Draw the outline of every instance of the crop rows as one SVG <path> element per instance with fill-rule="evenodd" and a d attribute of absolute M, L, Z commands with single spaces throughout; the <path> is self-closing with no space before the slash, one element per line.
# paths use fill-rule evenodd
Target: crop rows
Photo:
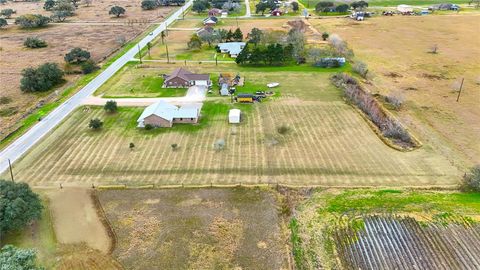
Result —
<path fill-rule="evenodd" d="M 480 226 L 454 223 L 446 225 L 431 223 L 422 227 L 414 218 L 397 218 L 389 216 L 371 216 L 364 218 L 364 228 L 356 229 L 351 226 L 339 228 L 335 231 L 334 236 L 339 259 L 343 269 L 467 269 L 480 269 Z"/>
<path fill-rule="evenodd" d="M 304 102 L 300 104 L 281 99 L 275 102 L 255 105 L 254 110 L 247 114 L 242 124 L 235 127 L 226 122 L 227 115 L 220 115 L 211 120 L 207 127 L 195 132 L 172 130 L 158 134 L 146 134 L 127 124 L 137 117 L 139 111 L 123 111 L 99 133 L 87 129 L 88 121 L 93 117 L 108 118 L 101 109 L 94 108 L 88 112 L 77 111 L 49 136 L 35 147 L 26 157 L 15 165 L 16 178 L 41 186 L 68 182 L 85 185 L 118 183 L 135 184 L 151 183 L 164 184 L 195 184 L 270 183 L 336 185 L 418 185 L 453 184 L 458 172 L 441 156 L 431 150 L 421 149 L 407 153 L 399 152 L 388 147 L 377 137 L 359 115 L 342 102 Z M 214 151 L 212 143 L 221 138 L 226 140 L 226 148 L 221 151 Z M 278 134 L 277 128 L 281 125 L 286 125 L 291 130 L 285 135 Z M 174 142 L 179 145 L 178 150 L 172 151 L 171 146 Z M 131 151 L 128 146 L 133 141 L 136 147 Z"/>

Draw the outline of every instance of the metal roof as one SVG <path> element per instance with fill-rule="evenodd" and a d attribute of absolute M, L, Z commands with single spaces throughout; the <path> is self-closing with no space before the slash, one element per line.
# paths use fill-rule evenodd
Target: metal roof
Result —
<path fill-rule="evenodd" d="M 154 115 L 158 116 L 168 121 L 172 121 L 175 118 L 197 118 L 200 110 L 200 106 L 188 106 L 178 107 L 174 105 L 168 103 L 164 101 L 159 101 L 159 102 L 152 104 L 146 108 L 136 122 L 143 122 L 144 119 L 149 116 Z"/>

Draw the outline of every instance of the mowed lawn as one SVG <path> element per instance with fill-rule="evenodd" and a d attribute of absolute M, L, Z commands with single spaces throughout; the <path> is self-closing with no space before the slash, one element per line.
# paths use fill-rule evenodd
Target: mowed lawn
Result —
<path fill-rule="evenodd" d="M 209 188 L 199 189 L 180 188 L 176 189 L 144 190 L 105 190 L 98 192 L 99 199 L 117 237 L 117 244 L 112 255 L 127 269 L 288 269 L 286 240 L 286 234 L 283 233 L 276 194 L 272 191 L 255 188 Z"/>
<path fill-rule="evenodd" d="M 421 186 L 457 184 L 462 174 L 444 158 L 427 145 L 417 150 L 405 153 L 394 150 L 385 145 L 355 111 L 341 99 L 339 92 L 328 83 L 328 74 L 305 72 L 272 73 L 274 72 L 258 72 L 258 81 L 278 78 L 282 85 L 281 96 L 260 104 L 243 105 L 244 118 L 242 123 L 237 126 L 227 124 L 228 100 L 205 103 L 203 110 L 204 115 L 199 126 L 178 125 L 170 129 L 147 131 L 137 129 L 135 121 L 142 112 L 141 108 L 125 108 L 113 115 L 108 115 L 100 108 L 92 107 L 90 111 L 78 110 L 19 162 L 14 165 L 17 178 L 35 185 L 56 185 L 60 183 L 95 184 L 114 184 L 118 183 L 137 184 L 149 183 L 164 184 L 187 184 L 278 183 L 302 185 L 359 186 Z M 95 116 L 105 120 L 104 129 L 98 132 L 87 129 L 88 123 Z M 226 149 L 219 151 L 214 149 L 213 144 L 220 139 L 225 139 Z M 276 128 L 287 125 L 289 132 L 284 135 L 278 133 Z M 134 150 L 129 149 L 129 142 L 136 144 Z M 175 151 L 170 146 L 174 143 L 180 147 Z"/>
<path fill-rule="evenodd" d="M 105 98 L 129 98 L 134 97 L 138 98 L 149 97 L 180 97 L 185 95 L 188 89 L 184 88 L 162 88 L 164 80 L 162 75 L 168 73 L 165 70 L 142 68 L 140 73 L 136 65 L 130 63 L 125 66 L 95 92 L 95 95 L 101 95 Z"/>

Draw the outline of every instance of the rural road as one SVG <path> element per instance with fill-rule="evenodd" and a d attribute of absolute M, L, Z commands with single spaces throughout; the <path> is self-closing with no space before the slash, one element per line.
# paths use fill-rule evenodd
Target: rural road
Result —
<path fill-rule="evenodd" d="M 249 3 L 249 0 L 245 0 L 246 9 L 246 13 L 245 16 L 242 16 L 247 18 L 251 17 L 251 11 Z"/>
<path fill-rule="evenodd" d="M 189 0 L 184 6 L 180 8 L 157 27 L 153 32 L 142 39 L 139 43 L 134 46 L 123 55 L 115 61 L 100 74 L 70 98 L 59 106 L 15 141 L 0 152 L 0 174 L 8 169 L 8 158 L 12 163 L 17 160 L 31 148 L 42 138 L 53 129 L 74 110 L 83 103 L 84 100 L 91 95 L 104 83 L 109 79 L 129 61 L 133 59 L 135 55 L 138 51 L 138 47 L 145 48 L 146 44 L 154 39 L 171 24 L 180 17 L 183 11 L 192 5 L 193 0 Z"/>

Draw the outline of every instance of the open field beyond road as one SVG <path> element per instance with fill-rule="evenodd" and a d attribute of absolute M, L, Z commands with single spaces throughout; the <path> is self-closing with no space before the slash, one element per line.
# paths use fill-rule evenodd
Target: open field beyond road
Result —
<path fill-rule="evenodd" d="M 373 86 L 369 87 L 372 92 L 386 95 L 393 93 L 404 97 L 406 101 L 403 109 L 398 113 L 403 123 L 423 136 L 425 141 L 439 148 L 446 156 L 455 157 L 456 163 L 463 163 L 466 167 L 480 163 L 480 40 L 478 36 L 480 13 L 438 16 L 400 16 L 371 18 L 361 23 L 346 19 L 328 19 L 311 21 L 319 30 L 338 34 L 349 43 L 358 58 L 368 64 L 373 76 Z M 458 88 L 463 77 L 465 80 L 459 102 L 455 102 L 459 92 L 453 91 Z M 433 54 L 428 52 L 435 43 L 438 47 L 438 54 Z"/>
<path fill-rule="evenodd" d="M 288 269 L 287 240 L 282 232 L 276 196 L 273 192 L 257 189 L 242 188 L 222 189 L 213 189 L 176 189 L 154 190 L 106 190 L 98 192 L 99 198 L 118 238 L 118 243 L 113 253 L 114 257 L 124 265 L 126 269 Z"/>
<path fill-rule="evenodd" d="M 88 7 L 80 4 L 75 16 L 69 18 L 66 22 L 37 29 L 22 29 L 18 26 L 11 23 L 6 27 L 0 30 L 0 80 L 2 87 L 0 94 L 0 98 L 7 98 L 8 102 L 0 104 L 0 125 L 2 138 L 19 126 L 17 124 L 27 112 L 34 109 L 41 100 L 47 103 L 54 101 L 69 84 L 62 85 L 53 90 L 40 93 L 22 93 L 20 87 L 21 71 L 28 67 L 35 67 L 47 62 L 56 62 L 63 68 L 65 62 L 63 58 L 72 48 L 77 47 L 87 50 L 91 53 L 93 59 L 98 62 L 103 62 L 105 58 L 122 46 L 120 39 L 127 41 L 138 35 L 146 28 L 150 22 L 161 20 L 175 9 L 175 7 L 163 7 L 153 11 L 142 11 L 139 3 L 131 3 L 127 1 L 119 1 L 105 0 L 103 1 L 95 1 Z M 17 11 L 11 18 L 31 13 L 35 14 L 39 13 L 50 16 L 51 12 L 43 11 L 43 2 L 9 2 L 5 5 L 1 5 L 1 9 L 11 8 Z M 108 11 L 113 4 L 126 4 L 130 3 L 126 9 L 128 14 L 126 18 L 115 19 L 108 15 Z M 23 43 L 25 39 L 32 36 L 39 37 L 47 42 L 48 47 L 37 49 L 24 48 Z M 65 79 L 69 82 L 76 81 L 80 75 L 67 75 Z M 129 20 L 144 20 L 142 24 L 136 23 L 131 25 L 127 24 Z M 88 21 L 103 21 L 111 24 L 89 23 Z M 112 26 L 111 22 L 119 22 Z M 54 90 L 58 92 L 57 96 L 54 92 Z M 68 21 L 77 22 L 74 24 Z"/>

